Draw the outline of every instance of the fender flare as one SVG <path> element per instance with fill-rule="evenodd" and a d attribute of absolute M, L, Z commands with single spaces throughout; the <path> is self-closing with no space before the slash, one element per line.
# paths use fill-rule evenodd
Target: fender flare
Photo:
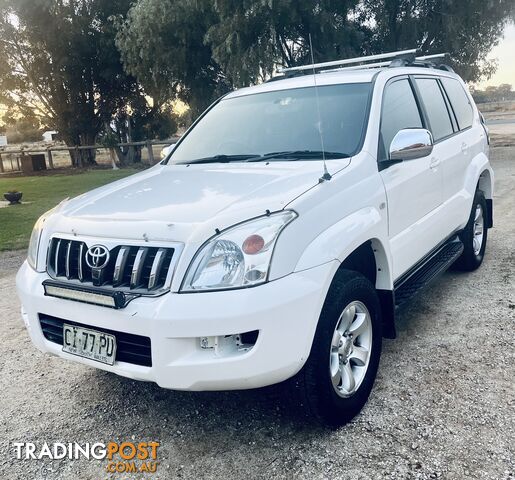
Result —
<path fill-rule="evenodd" d="M 494 184 L 494 172 L 490 164 L 487 156 L 482 152 L 473 159 L 467 173 L 464 188 L 468 195 L 471 209 L 475 192 L 479 188 L 484 194 L 487 204 L 487 227 L 489 228 L 493 227 L 493 206 Z"/>
<path fill-rule="evenodd" d="M 320 233 L 306 248 L 296 264 L 295 271 L 301 271 L 330 261 L 337 260 L 341 263 L 355 250 L 365 242 L 370 241 L 375 256 L 377 269 L 376 288 L 388 290 L 393 289 L 391 262 L 391 254 L 388 246 L 387 223 L 376 208 L 368 206 L 356 211 L 347 216 Z"/>

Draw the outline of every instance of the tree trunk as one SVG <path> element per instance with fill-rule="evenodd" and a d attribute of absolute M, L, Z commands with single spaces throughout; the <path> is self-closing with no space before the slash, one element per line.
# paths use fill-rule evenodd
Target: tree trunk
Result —
<path fill-rule="evenodd" d="M 116 146 L 113 149 L 118 159 L 118 162 L 123 166 L 127 166 L 128 162 L 127 153 L 123 151 L 122 147 Z"/>
<path fill-rule="evenodd" d="M 113 148 L 109 148 L 109 153 L 113 170 L 117 170 L 119 169 L 117 165 L 116 164 L 116 156 L 115 149 Z"/>
<path fill-rule="evenodd" d="M 96 158 L 96 149 L 81 149 L 80 152 L 83 167 L 84 166 L 97 165 Z M 80 135 L 80 145 L 84 146 L 95 145 L 96 139 L 96 134 L 89 132 Z"/>
<path fill-rule="evenodd" d="M 129 163 L 133 164 L 134 163 L 140 163 L 141 161 L 141 147 L 139 146 L 130 146 L 128 151 L 128 157 Z M 127 123 L 128 133 L 128 139 L 129 143 L 134 141 L 133 137 L 132 126 L 130 119 Z"/>
<path fill-rule="evenodd" d="M 71 146 L 67 144 L 67 146 L 72 147 L 70 148 L 69 149 L 69 153 L 71 161 L 72 167 L 76 167 L 80 166 L 80 159 L 78 155 L 78 150 L 74 149 L 73 146 Z"/>

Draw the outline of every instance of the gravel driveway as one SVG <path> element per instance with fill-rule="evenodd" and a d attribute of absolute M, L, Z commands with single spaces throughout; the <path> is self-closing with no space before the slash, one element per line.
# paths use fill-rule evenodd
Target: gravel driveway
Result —
<path fill-rule="evenodd" d="M 496 173 L 495 229 L 491 230 L 484 266 L 472 274 L 447 273 L 400 313 L 397 340 L 384 340 L 383 356 L 375 388 L 362 414 L 352 424 L 332 432 L 306 423 L 276 398 L 283 391 L 278 387 L 246 392 L 198 393 L 165 391 L 153 384 L 136 382 L 41 354 L 32 347 L 19 316 L 19 306 L 14 287 L 14 273 L 23 260 L 23 253 L 0 253 L 0 479 L 62 478 L 99 479 L 108 477 L 103 460 L 16 460 L 11 442 L 56 442 L 160 441 L 159 464 L 155 478 L 408 479 L 515 479 L 515 354 L 515 148 L 496 148 L 491 152 Z M 142 478 L 137 473 L 126 478 Z"/>

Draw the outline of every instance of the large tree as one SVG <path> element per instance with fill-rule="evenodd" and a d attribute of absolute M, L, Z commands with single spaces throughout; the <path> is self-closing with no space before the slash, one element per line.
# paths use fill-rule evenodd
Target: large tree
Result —
<path fill-rule="evenodd" d="M 126 70 L 136 77 L 154 97 L 164 99 L 179 98 L 189 103 L 196 115 L 216 97 L 228 89 L 259 82 L 270 77 L 278 67 L 301 64 L 310 62 L 309 38 L 311 34 L 315 61 L 324 61 L 364 54 L 370 54 L 416 47 L 426 53 L 449 52 L 458 71 L 466 80 L 473 81 L 492 74 L 495 64 L 486 60 L 486 56 L 499 39 L 506 19 L 513 10 L 513 0 L 355 0 L 201 0 L 137 0 L 125 18 L 119 21 L 117 40 Z"/>
<path fill-rule="evenodd" d="M 90 145 L 95 143 L 98 135 L 118 112 L 127 110 L 128 105 L 141 104 L 144 93 L 134 78 L 124 71 L 114 39 L 116 32 L 110 17 L 126 13 L 130 5 L 130 0 L 0 0 L 0 57 L 6 61 L 0 63 L 0 103 L 5 103 L 14 114 L 26 117 L 37 116 L 43 125 L 57 130 L 68 146 Z M 76 165 L 94 162 L 94 150 L 76 150 L 71 149 L 72 161 Z"/>
<path fill-rule="evenodd" d="M 419 48 L 423 53 L 447 52 L 451 55 L 454 66 L 467 81 L 475 81 L 482 77 L 491 75 L 495 69 L 495 62 L 485 59 L 502 34 L 504 25 L 514 10 L 513 0 L 398 0 L 366 0 L 354 1 L 318 0 L 314 1 L 304 0 L 216 0 L 215 5 L 220 20 L 208 32 L 207 40 L 212 46 L 215 59 L 241 83 L 256 81 L 261 73 L 269 74 L 276 66 L 307 63 L 307 38 L 311 32 L 316 61 L 332 60 L 358 54 L 370 54 L 414 48 Z"/>
<path fill-rule="evenodd" d="M 137 77 L 147 92 L 159 103 L 174 99 L 181 99 L 189 105 L 194 115 L 200 112 L 218 96 L 228 90 L 229 84 L 219 64 L 213 59 L 211 48 L 204 40 L 208 29 L 218 20 L 211 0 L 138 0 L 125 18 L 119 18 L 117 23 L 118 27 L 117 44 L 121 52 L 123 61 L 128 72 Z"/>
<path fill-rule="evenodd" d="M 373 25 L 370 49 L 375 52 L 397 50 L 416 47 L 427 53 L 446 52 L 450 54 L 453 65 L 465 80 L 473 82 L 492 75 L 496 67 L 495 61 L 490 61 L 486 58 L 492 47 L 496 45 L 502 35 L 504 25 L 514 11 L 514 0 L 428 0 L 363 0 L 361 7 L 360 20 Z"/>
<path fill-rule="evenodd" d="M 215 60 L 219 63 L 237 86 L 258 82 L 270 77 L 275 69 L 282 66 L 286 67 L 310 62 L 311 54 L 309 40 L 311 34 L 315 61 L 327 61 L 357 55 L 366 51 L 369 28 L 356 19 L 359 0 L 219 0 L 213 4 L 219 20 L 208 31 L 206 42 L 212 47 Z"/>

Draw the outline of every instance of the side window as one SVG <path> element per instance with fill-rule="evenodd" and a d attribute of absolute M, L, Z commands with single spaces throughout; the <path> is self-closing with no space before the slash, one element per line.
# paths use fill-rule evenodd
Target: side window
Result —
<path fill-rule="evenodd" d="M 436 79 L 426 78 L 417 78 L 415 81 L 425 108 L 433 137 L 435 141 L 439 140 L 454 133 L 449 112 L 440 88 Z"/>
<path fill-rule="evenodd" d="M 383 102 L 381 124 L 381 138 L 379 152 L 379 159 L 386 159 L 390 145 L 395 135 L 401 130 L 407 128 L 420 128 L 423 126 L 419 110 L 410 84 L 407 79 L 402 79 L 387 85 L 383 98 Z"/>
<path fill-rule="evenodd" d="M 442 77 L 441 80 L 445 90 L 450 100 L 453 109 L 458 121 L 459 129 L 462 130 L 471 126 L 473 121 L 473 109 L 463 87 L 458 80 Z"/>

